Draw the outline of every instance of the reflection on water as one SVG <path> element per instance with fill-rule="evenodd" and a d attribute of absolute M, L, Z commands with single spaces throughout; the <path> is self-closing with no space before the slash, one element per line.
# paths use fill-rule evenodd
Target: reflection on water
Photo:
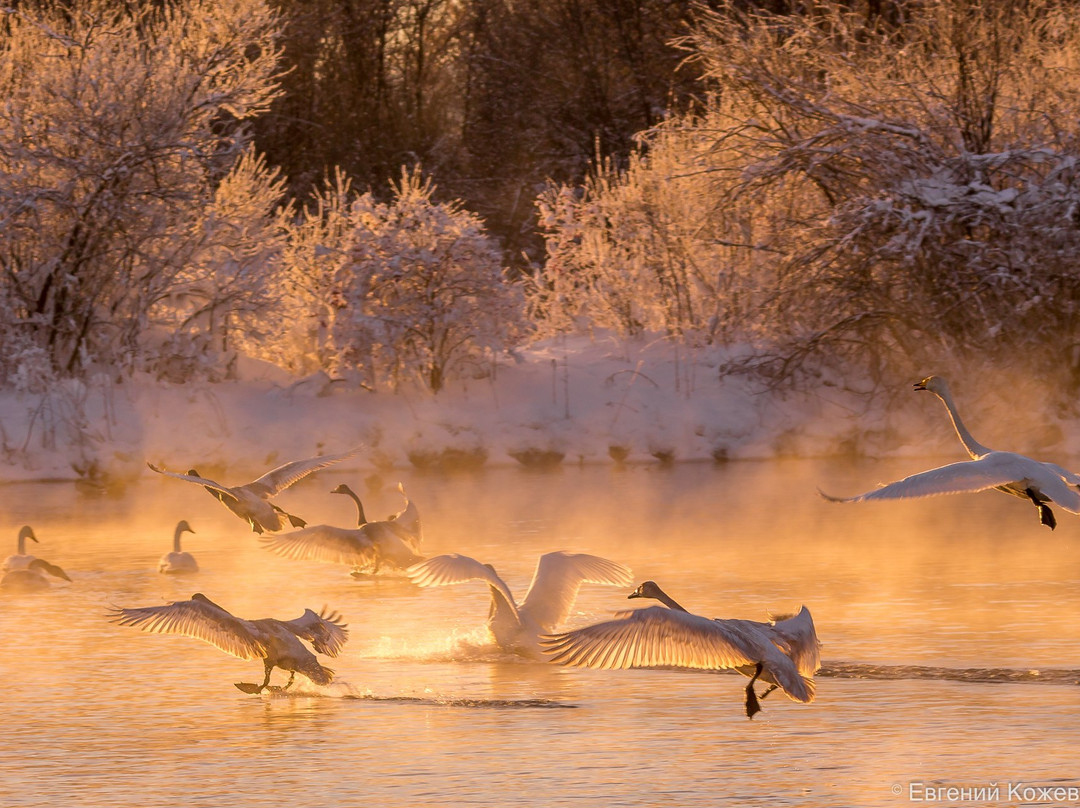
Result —
<path fill-rule="evenodd" d="M 0 597 L 5 732 L 0 742 L 0 806 L 353 805 L 786 805 L 904 805 L 908 782 L 971 785 L 1014 781 L 1075 784 L 1075 712 L 1080 696 L 1080 519 L 1064 513 L 1055 533 L 1038 525 L 1023 502 L 991 493 L 906 502 L 841 505 L 821 501 L 815 489 L 854 493 L 926 466 L 923 460 L 848 464 L 795 461 L 698 465 L 565 468 L 547 475 L 502 468 L 450 479 L 402 472 L 408 490 L 422 512 L 427 553 L 462 552 L 491 563 L 520 597 L 540 553 L 558 549 L 589 551 L 633 567 L 637 580 L 655 579 L 690 609 L 709 616 L 753 618 L 809 605 L 824 645 L 817 701 L 806 707 L 773 695 L 752 723 L 741 712 L 742 679 L 733 674 L 565 669 L 506 656 L 485 634 L 489 595 L 480 583 L 422 591 L 400 577 L 353 581 L 344 567 L 283 560 L 261 549 L 254 534 L 204 492 L 173 480 L 149 479 L 120 497 L 83 498 L 69 485 L 6 485 L 0 556 L 13 552 L 19 525 L 32 524 L 41 542 L 34 551 L 64 568 L 74 580 L 36 596 Z M 140 606 L 187 598 L 199 590 L 238 616 L 292 618 L 324 604 L 343 612 L 352 632 L 331 686 L 256 697 L 236 692 L 231 683 L 260 677 L 262 663 L 238 660 L 193 639 L 147 634 L 107 622 L 109 605 Z M 363 487 L 346 472 L 331 469 L 284 493 L 282 505 L 312 523 L 352 524 L 352 504 L 328 493 L 340 481 Z M 197 530 L 184 541 L 202 569 L 194 577 L 165 577 L 154 572 L 180 518 Z M 628 605 L 622 590 L 585 585 L 570 622 L 581 626 Z M 399 508 L 400 496 L 389 486 L 364 498 L 369 515 L 382 516 Z"/>

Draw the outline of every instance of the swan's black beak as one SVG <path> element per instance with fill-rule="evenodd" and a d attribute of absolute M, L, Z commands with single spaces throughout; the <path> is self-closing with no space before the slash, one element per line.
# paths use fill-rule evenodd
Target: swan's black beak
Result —
<path fill-rule="evenodd" d="M 641 598 L 640 590 L 636 590 L 628 595 L 626 599 L 632 599 Z"/>
<path fill-rule="evenodd" d="M 912 386 L 915 391 L 924 391 L 927 389 L 924 381 L 919 381 Z"/>

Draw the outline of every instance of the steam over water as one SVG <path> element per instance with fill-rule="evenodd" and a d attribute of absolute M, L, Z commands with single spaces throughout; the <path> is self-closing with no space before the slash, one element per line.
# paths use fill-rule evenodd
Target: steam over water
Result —
<path fill-rule="evenodd" d="M 0 558 L 14 551 L 19 526 L 31 523 L 41 543 L 27 550 L 64 568 L 73 579 L 39 595 L 0 595 L 0 681 L 5 730 L 0 736 L 0 806 L 540 806 L 909 805 L 910 788 L 999 786 L 1003 806 L 1007 782 L 1076 787 L 1080 685 L 1080 519 L 1060 510 L 1057 532 L 1041 527 L 1034 506 L 994 492 L 895 503 L 831 504 L 815 493 L 850 494 L 930 466 L 939 458 L 883 462 L 791 461 L 698 465 L 565 468 L 545 475 L 509 468 L 459 476 L 401 475 L 424 520 L 425 553 L 460 552 L 492 564 L 522 598 L 539 554 L 558 549 L 595 553 L 632 567 L 636 582 L 653 578 L 689 609 L 708 616 L 757 618 L 809 606 L 824 646 L 816 703 L 801 706 L 773 693 L 752 723 L 742 713 L 743 678 L 729 673 L 576 670 L 517 659 L 492 646 L 485 633 L 488 593 L 480 583 L 421 590 L 400 577 L 353 581 L 342 567 L 277 558 L 206 492 L 176 480 L 148 479 L 117 497 L 83 497 L 67 484 L 5 485 Z M 108 622 L 108 606 L 146 606 L 187 598 L 198 590 L 241 617 L 293 618 L 325 604 L 346 616 L 351 636 L 341 657 L 321 660 L 336 671 L 336 681 L 322 689 L 301 680 L 286 694 L 245 696 L 232 683 L 261 681 L 262 664 L 238 660 L 198 640 L 145 633 Z M 353 524 L 352 503 L 327 492 L 342 481 L 359 490 L 371 519 L 400 509 L 392 478 L 382 490 L 365 494 L 361 473 L 335 470 L 314 475 L 281 496 L 281 505 L 312 523 Z M 620 588 L 584 585 L 569 624 L 584 625 L 631 605 Z M 195 576 L 168 578 L 155 573 L 180 518 L 196 529 L 183 540 L 202 568 Z"/>

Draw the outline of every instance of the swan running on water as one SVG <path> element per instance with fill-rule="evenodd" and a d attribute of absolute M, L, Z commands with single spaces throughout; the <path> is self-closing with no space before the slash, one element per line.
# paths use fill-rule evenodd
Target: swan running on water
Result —
<path fill-rule="evenodd" d="M 944 404 L 959 438 L 973 460 L 950 464 L 912 475 L 869 492 L 849 497 L 836 497 L 821 492 L 823 497 L 834 502 L 851 502 L 911 498 L 994 489 L 1028 500 L 1037 506 L 1041 523 L 1053 530 L 1057 526 L 1056 518 L 1048 503 L 1053 503 L 1072 513 L 1080 513 L 1080 476 L 1053 463 L 1041 462 L 1016 453 L 991 450 L 977 441 L 967 429 L 959 415 L 946 381 L 938 376 L 930 376 L 914 385 L 914 389 L 932 391 Z"/>
<path fill-rule="evenodd" d="M 173 544 L 173 551 L 162 556 L 159 562 L 159 573 L 168 574 L 184 574 L 198 572 L 198 564 L 191 554 L 181 550 L 181 533 L 186 532 L 195 533 L 186 520 L 181 520 L 175 528 Z"/>
<path fill-rule="evenodd" d="M 19 531 L 17 543 L 17 553 L 6 558 L 1 571 L 7 572 L 22 569 L 26 569 L 35 558 L 35 556 L 26 554 L 26 540 L 29 539 L 38 544 L 38 540 L 31 526 L 25 524 Z"/>
<path fill-rule="evenodd" d="M 284 621 L 271 618 L 247 620 L 236 617 L 199 592 L 190 599 L 153 607 L 131 608 L 113 607 L 110 613 L 115 623 L 137 627 L 151 633 L 177 634 L 201 640 L 243 660 L 264 659 L 265 675 L 262 684 L 240 682 L 234 685 L 245 693 L 258 693 L 265 689 L 285 689 L 292 685 L 296 672 L 301 673 L 317 685 L 328 685 L 332 680 L 334 671 L 321 665 L 311 651 L 300 640 L 309 640 L 316 653 L 337 657 L 348 637 L 346 626 L 336 612 L 327 613 L 325 607 L 319 615 L 307 608 L 299 619 Z M 271 673 L 275 666 L 291 672 L 284 688 L 269 687 Z"/>
<path fill-rule="evenodd" d="M 350 565 L 354 575 L 370 568 L 373 573 L 377 573 L 381 565 L 402 570 L 424 559 L 415 552 L 421 540 L 420 520 L 416 507 L 408 498 L 401 484 L 397 489 L 406 499 L 405 508 L 387 519 L 373 522 L 367 522 L 361 500 L 347 485 L 341 484 L 330 493 L 344 494 L 352 498 L 356 506 L 358 527 L 354 528 L 342 528 L 330 525 L 316 525 L 288 533 L 259 538 L 263 547 L 284 558 Z"/>
<path fill-rule="evenodd" d="M 261 534 L 265 531 L 277 532 L 284 527 L 282 516 L 286 518 L 293 527 L 304 527 L 306 522 L 271 503 L 270 499 L 311 473 L 355 456 L 362 450 L 357 448 L 346 453 L 289 462 L 270 471 L 250 483 L 234 487 L 228 487 L 199 475 L 194 468 L 185 474 L 166 471 L 148 462 L 149 468 L 158 473 L 201 485 L 239 517 L 249 523 L 253 532 Z"/>
<path fill-rule="evenodd" d="M 554 661 L 566 665 L 607 669 L 649 667 L 675 667 L 699 669 L 735 669 L 751 678 L 745 689 L 747 717 L 752 718 L 761 708 L 753 686 L 759 678 L 771 685 L 759 698 L 764 698 L 778 687 L 792 700 L 807 703 L 814 700 L 815 686 L 812 677 L 820 665 L 820 646 L 810 612 L 804 605 L 795 616 L 779 618 L 769 623 L 737 619 L 710 619 L 690 613 L 667 594 L 654 581 L 645 581 L 628 598 L 654 598 L 665 604 L 631 611 L 616 619 L 567 632 L 540 637 L 540 646 Z"/>
<path fill-rule="evenodd" d="M 582 583 L 621 586 L 628 586 L 632 579 L 632 573 L 627 567 L 594 555 L 560 552 L 549 552 L 540 557 L 529 589 L 523 601 L 518 605 L 506 584 L 498 575 L 493 567 L 466 556 L 455 554 L 435 556 L 408 569 L 407 574 L 414 583 L 424 587 L 454 584 L 481 579 L 488 584 L 491 596 L 488 625 L 497 644 L 505 650 L 541 659 L 538 635 L 553 631 L 568 618 Z"/>

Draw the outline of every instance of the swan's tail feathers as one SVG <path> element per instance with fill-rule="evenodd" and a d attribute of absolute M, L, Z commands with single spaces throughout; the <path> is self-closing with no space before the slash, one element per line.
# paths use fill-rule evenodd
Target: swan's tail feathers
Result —
<path fill-rule="evenodd" d="M 320 664 L 314 660 L 310 660 L 304 664 L 297 666 L 296 671 L 304 675 L 316 685 L 325 686 L 329 685 L 333 681 L 334 674 L 333 670 Z"/>
<path fill-rule="evenodd" d="M 792 700 L 804 703 L 812 703 L 816 695 L 816 686 L 814 680 L 809 677 L 800 675 L 798 684 L 792 687 L 782 685 L 782 688 L 787 696 Z"/>
<path fill-rule="evenodd" d="M 812 616 L 805 604 L 797 614 L 785 616 L 771 616 L 773 623 L 773 630 L 783 641 L 787 647 L 782 649 L 792 660 L 800 674 L 811 676 L 820 668 L 820 654 L 821 644 L 817 636 Z"/>

